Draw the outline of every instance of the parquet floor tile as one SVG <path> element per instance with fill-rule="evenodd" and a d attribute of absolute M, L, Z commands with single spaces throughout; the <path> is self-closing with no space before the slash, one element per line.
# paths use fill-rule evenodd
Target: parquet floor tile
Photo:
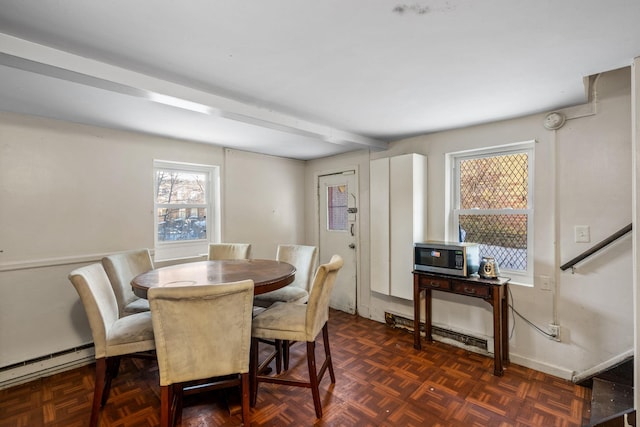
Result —
<path fill-rule="evenodd" d="M 494 359 L 441 343 L 425 343 L 421 351 L 413 349 L 413 336 L 404 330 L 332 310 L 329 324 L 331 348 L 337 381 L 331 385 L 327 374 L 320 387 L 324 416 L 316 420 L 311 394 L 308 389 L 261 383 L 256 406 L 252 411 L 252 427 L 289 426 L 368 427 L 467 427 L 548 426 L 577 427 L 588 423 L 591 391 L 558 378 L 516 365 L 509 366 L 502 377 L 492 376 Z M 0 427 L 85 427 L 88 421 L 93 389 L 94 365 L 89 365 L 0 391 Z M 100 425 L 104 427 L 153 427 L 159 424 L 159 393 L 157 364 L 151 360 L 123 360 L 119 376 L 114 379 L 110 399 L 102 411 Z M 227 391 L 221 390 L 186 396 L 180 427 L 241 426 L 241 415 L 235 411 L 232 415 L 227 404 L 229 396 Z M 291 364 L 288 376 L 306 379 L 305 346 L 299 342 L 291 348 Z M 322 339 L 316 343 L 319 363 L 323 360 Z"/>

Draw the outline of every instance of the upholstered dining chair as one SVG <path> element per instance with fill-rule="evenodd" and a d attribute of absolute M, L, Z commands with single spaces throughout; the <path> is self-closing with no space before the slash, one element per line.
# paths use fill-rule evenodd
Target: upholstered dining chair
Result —
<path fill-rule="evenodd" d="M 250 256 L 251 248 L 251 244 L 239 243 L 218 243 L 216 244 L 210 244 L 209 247 L 208 259 L 211 260 L 240 259 L 248 259 Z"/>
<path fill-rule="evenodd" d="M 181 415 L 183 388 L 196 380 L 219 379 L 207 385 L 207 389 L 240 386 L 242 399 L 242 418 L 245 426 L 250 426 L 249 383 L 249 363 L 254 284 L 252 279 L 224 284 L 178 287 L 153 288 L 148 291 L 155 337 L 161 389 L 161 427 L 172 426 Z"/>
<path fill-rule="evenodd" d="M 102 264 L 111 283 L 117 302 L 120 317 L 140 312 L 149 311 L 149 305 L 146 299 L 140 298 L 133 293 L 131 285 L 131 280 L 139 274 L 152 270 L 154 267 L 148 248 L 119 253 L 102 258 Z"/>
<path fill-rule="evenodd" d="M 307 302 L 314 272 L 317 264 L 318 250 L 316 246 L 294 245 L 286 245 L 282 244 L 277 247 L 276 259 L 293 265 L 296 269 L 295 280 L 290 284 L 274 291 L 255 296 L 253 304 L 265 307 L 279 301 L 286 302 L 303 303 Z"/>
<path fill-rule="evenodd" d="M 313 277 L 318 259 L 318 250 L 316 246 L 312 246 L 285 244 L 281 244 L 277 246 L 276 259 L 291 264 L 296 268 L 296 272 L 294 282 L 284 287 L 271 292 L 254 296 L 254 311 L 260 307 L 268 307 L 276 302 L 299 303 L 306 303 L 308 299 Z M 286 371 L 289 366 L 289 348 L 292 343 L 288 341 L 279 341 L 262 340 L 260 341 L 274 346 L 274 351 L 269 357 L 270 360 L 276 359 L 276 372 L 281 373 L 283 363 Z"/>
<path fill-rule="evenodd" d="M 316 271 L 307 304 L 296 304 L 277 302 L 253 319 L 251 347 L 251 404 L 255 406 L 259 383 L 262 382 L 311 388 L 316 416 L 322 418 L 322 409 L 319 391 L 319 384 L 328 368 L 331 382 L 335 384 L 335 376 L 330 352 L 328 331 L 329 301 L 337 274 L 343 264 L 342 258 L 338 255 L 334 255 L 328 263 L 320 265 Z M 288 341 L 303 341 L 307 343 L 307 362 L 309 374 L 309 381 L 301 381 L 283 376 L 262 375 L 264 364 L 258 365 L 259 343 L 261 339 Z M 325 359 L 320 369 L 316 371 L 315 346 L 315 340 L 322 330 L 325 355 Z"/>
<path fill-rule="evenodd" d="M 108 399 L 112 379 L 117 375 L 121 356 L 156 358 L 151 351 L 155 349 L 152 321 L 150 312 L 135 313 L 124 317 L 119 317 L 117 302 L 112 288 L 103 266 L 99 262 L 72 271 L 69 275 L 69 279 L 78 293 L 85 310 L 90 326 L 94 342 L 96 364 L 94 393 L 89 427 L 94 427 L 98 425 L 100 407 L 104 406 Z"/>

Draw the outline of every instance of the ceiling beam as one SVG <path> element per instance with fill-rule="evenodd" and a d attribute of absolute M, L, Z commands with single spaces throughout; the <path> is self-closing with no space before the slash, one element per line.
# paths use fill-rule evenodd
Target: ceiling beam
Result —
<path fill-rule="evenodd" d="M 0 33 L 0 64 L 9 67 L 83 85 L 143 99 L 213 116 L 217 116 L 270 129 L 319 139 L 325 142 L 342 145 L 348 144 L 374 150 L 386 150 L 389 146 L 386 142 L 308 121 L 272 110 L 244 103 L 224 97 L 97 61 Z"/>

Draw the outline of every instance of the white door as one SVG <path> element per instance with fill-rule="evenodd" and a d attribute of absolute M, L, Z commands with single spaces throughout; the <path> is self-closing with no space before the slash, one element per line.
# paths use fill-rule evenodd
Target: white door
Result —
<path fill-rule="evenodd" d="M 318 184 L 319 228 L 319 249 L 320 263 L 327 263 L 335 253 L 339 255 L 344 259 L 344 265 L 338 274 L 330 301 L 330 307 L 352 314 L 356 314 L 357 308 L 357 255 L 357 202 L 358 198 L 357 177 L 354 170 L 335 174 L 320 176 Z"/>

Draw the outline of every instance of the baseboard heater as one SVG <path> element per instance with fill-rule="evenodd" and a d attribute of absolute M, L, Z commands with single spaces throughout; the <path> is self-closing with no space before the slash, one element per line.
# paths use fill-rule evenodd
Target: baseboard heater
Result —
<path fill-rule="evenodd" d="M 484 351 L 488 351 L 487 340 L 436 326 L 432 326 L 432 335 L 436 335 L 440 337 L 453 340 L 461 343 L 467 346 L 471 346 L 476 347 Z M 411 332 L 414 332 L 414 324 L 413 320 L 389 312 L 385 312 L 385 318 L 386 324 L 392 327 L 397 328 L 405 329 Z M 424 322 L 420 322 L 420 329 L 421 335 L 425 335 L 425 327 Z"/>
<path fill-rule="evenodd" d="M 5 388 L 59 372 L 70 369 L 76 366 L 82 365 L 94 360 L 94 343 L 90 343 L 42 356 L 6 366 L 0 368 L 0 389 Z"/>

